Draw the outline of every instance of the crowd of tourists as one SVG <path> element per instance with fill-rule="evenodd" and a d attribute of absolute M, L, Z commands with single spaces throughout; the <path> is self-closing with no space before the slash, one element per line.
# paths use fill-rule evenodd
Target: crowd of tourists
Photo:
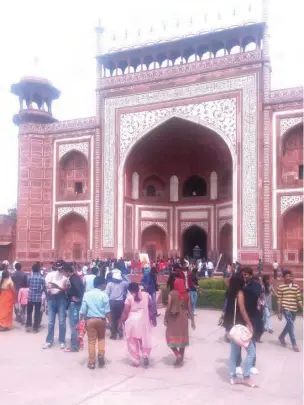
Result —
<path fill-rule="evenodd" d="M 101 261 L 97 259 L 89 265 L 78 266 L 72 263 L 57 260 L 47 272 L 41 263 L 35 263 L 29 275 L 22 271 L 22 264 L 16 261 L 11 272 L 7 261 L 2 263 L 0 271 L 0 332 L 9 331 L 13 325 L 13 313 L 16 321 L 25 326 L 27 332 L 39 333 L 43 313 L 46 312 L 48 319 L 48 329 L 44 349 L 49 349 L 54 345 L 56 315 L 59 322 L 59 347 L 66 352 L 77 352 L 84 348 L 84 338 L 87 333 L 88 345 L 88 367 L 92 369 L 105 366 L 105 343 L 106 329 L 110 328 L 110 339 L 114 340 L 125 339 L 127 350 L 134 366 L 148 366 L 152 345 L 152 328 L 157 326 L 157 298 L 158 284 L 157 280 L 158 268 L 146 264 L 141 266 L 142 277 L 139 283 L 131 281 L 127 263 L 123 260 Z M 271 322 L 272 296 L 277 295 L 279 319 L 285 318 L 286 324 L 278 338 L 282 346 L 286 346 L 285 336 L 289 334 L 293 350 L 299 352 L 294 332 L 294 323 L 298 309 L 302 309 L 302 294 L 298 286 L 293 283 L 291 271 L 284 270 L 282 274 L 284 282 L 276 291 L 272 286 L 268 275 L 254 277 L 251 267 L 242 267 L 238 264 L 229 271 L 226 294 L 221 323 L 226 331 L 225 339 L 231 344 L 229 371 L 231 384 L 244 384 L 250 387 L 256 387 L 251 376 L 258 373 L 256 346 L 264 332 L 273 333 Z M 195 329 L 195 314 L 201 260 L 190 264 L 188 260 L 174 260 L 167 282 L 168 302 L 164 317 L 167 344 L 174 354 L 176 367 L 184 363 L 185 350 L 189 343 L 189 323 Z M 70 345 L 66 344 L 66 319 L 70 324 Z M 246 349 L 247 355 L 242 366 L 241 348 Z"/>

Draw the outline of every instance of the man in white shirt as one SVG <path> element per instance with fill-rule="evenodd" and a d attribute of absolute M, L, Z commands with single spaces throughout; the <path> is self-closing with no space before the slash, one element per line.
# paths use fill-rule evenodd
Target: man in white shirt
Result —
<path fill-rule="evenodd" d="M 273 269 L 274 279 L 278 279 L 278 271 L 279 265 L 277 261 L 276 260 L 273 264 Z"/>
<path fill-rule="evenodd" d="M 214 268 L 213 262 L 210 260 L 208 260 L 207 265 L 208 277 L 211 278 L 212 276 L 212 275 Z"/>
<path fill-rule="evenodd" d="M 46 342 L 43 347 L 45 349 L 49 348 L 53 345 L 54 341 L 54 332 L 55 326 L 56 314 L 58 314 L 59 322 L 59 336 L 60 348 L 65 349 L 66 326 L 66 315 L 67 305 L 66 292 L 68 285 L 68 278 L 64 274 L 64 269 L 65 261 L 58 261 L 55 265 L 55 270 L 47 274 L 45 281 L 46 283 L 47 294 L 48 316 L 49 320 L 48 325 L 48 334 L 46 340 Z"/>

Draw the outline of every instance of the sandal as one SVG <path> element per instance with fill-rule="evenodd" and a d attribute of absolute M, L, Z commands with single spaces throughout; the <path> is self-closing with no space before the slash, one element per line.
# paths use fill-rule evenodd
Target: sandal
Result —
<path fill-rule="evenodd" d="M 243 380 L 237 377 L 231 377 L 230 379 L 230 383 L 231 385 L 242 384 L 243 382 Z"/>
<path fill-rule="evenodd" d="M 250 380 L 246 379 L 242 381 L 243 385 L 245 385 L 251 388 L 258 388 L 258 385 L 257 385 Z"/>
<path fill-rule="evenodd" d="M 297 345 L 293 345 L 292 347 L 294 352 L 300 352 L 299 347 Z"/>

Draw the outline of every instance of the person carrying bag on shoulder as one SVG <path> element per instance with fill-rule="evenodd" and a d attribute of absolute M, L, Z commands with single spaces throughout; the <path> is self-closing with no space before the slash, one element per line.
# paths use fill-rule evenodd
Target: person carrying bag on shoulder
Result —
<path fill-rule="evenodd" d="M 227 331 L 229 331 L 228 335 L 230 339 L 231 348 L 229 364 L 230 382 L 232 385 L 239 384 L 243 384 L 249 387 L 253 388 L 257 387 L 250 378 L 250 370 L 252 367 L 256 352 L 255 344 L 252 341 L 253 331 L 253 327 L 246 311 L 243 291 L 244 283 L 244 279 L 240 273 L 236 273 L 231 277 L 227 294 L 227 304 L 226 311 L 224 316 L 223 325 Z M 238 360 L 241 355 L 241 351 L 242 347 L 246 349 L 247 355 L 243 365 L 243 379 L 237 378 L 236 368 Z"/>

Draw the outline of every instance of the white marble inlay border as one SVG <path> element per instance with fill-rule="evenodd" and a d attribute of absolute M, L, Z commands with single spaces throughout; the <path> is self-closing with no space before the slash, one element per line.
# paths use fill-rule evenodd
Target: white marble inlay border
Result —
<path fill-rule="evenodd" d="M 179 87 L 152 92 L 105 99 L 104 120 L 103 157 L 104 162 L 103 179 L 103 247 L 114 247 L 115 221 L 115 191 L 112 186 L 115 182 L 116 152 L 117 145 L 115 116 L 118 110 L 122 108 L 147 105 L 152 103 L 156 104 L 161 102 L 183 100 L 190 98 L 241 90 L 243 111 L 242 124 L 243 141 L 242 160 L 242 165 L 245 169 L 242 174 L 242 243 L 243 247 L 255 247 L 257 243 L 257 200 L 258 196 L 257 179 L 257 128 L 258 124 L 257 105 L 257 87 L 256 74 L 246 75 L 217 81 L 201 83 L 184 87 Z M 118 190 L 118 228 L 123 227 L 123 160 L 119 167 Z M 214 127 L 204 120 L 201 124 L 214 130 L 227 142 L 229 138 L 216 124 L 216 119 Z M 123 252 L 123 236 L 118 240 L 118 255 Z M 161 123 L 158 116 L 158 121 L 154 126 L 145 128 L 145 132 L 140 132 L 142 136 Z M 228 145 L 233 156 L 234 164 L 236 164 L 233 147 L 230 141 Z M 237 192 L 237 180 L 235 177 L 233 189 L 235 198 Z M 237 215 L 234 215 L 234 229 L 237 229 Z M 225 111 L 222 111 L 221 119 L 225 119 Z M 189 115 L 184 113 L 182 117 L 189 119 Z M 135 133 L 135 139 L 133 145 L 139 138 Z M 238 236 L 234 235 L 234 242 Z M 133 127 L 134 132 L 138 129 Z M 132 149 L 129 144 L 128 150 Z M 187 105 L 184 110 L 187 111 Z"/>

